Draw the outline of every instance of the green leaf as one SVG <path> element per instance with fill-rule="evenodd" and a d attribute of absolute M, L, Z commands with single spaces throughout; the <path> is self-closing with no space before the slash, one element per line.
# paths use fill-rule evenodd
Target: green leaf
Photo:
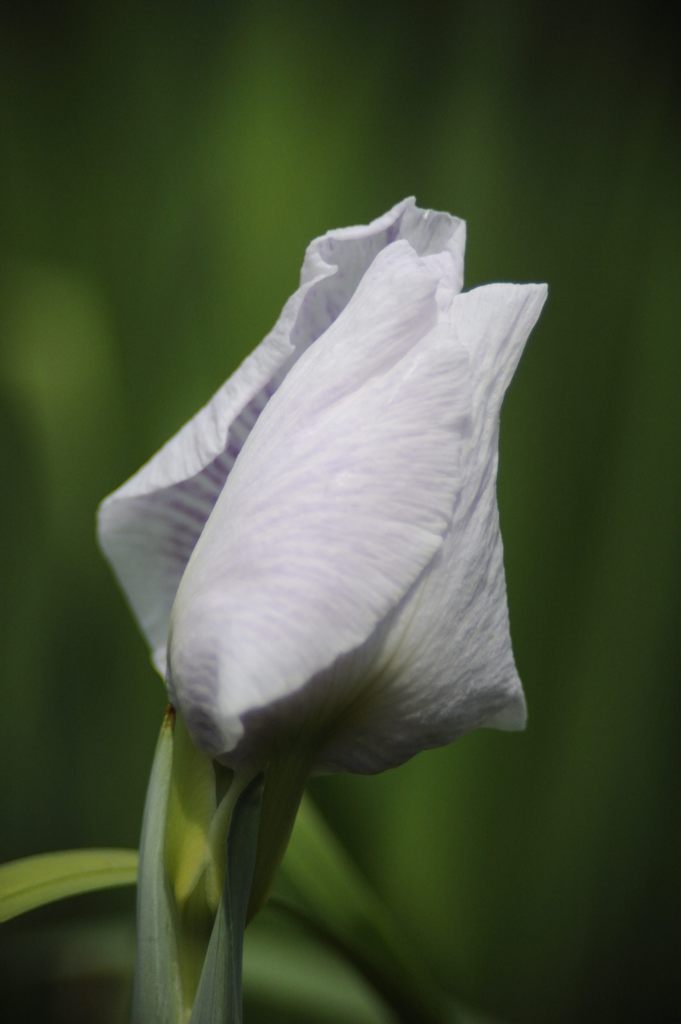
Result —
<path fill-rule="evenodd" d="M 137 944 L 133 993 L 132 1024 L 181 1024 L 183 1011 L 176 933 L 175 909 L 166 876 L 164 854 L 166 821 L 173 755 L 174 712 L 169 708 L 164 718 L 156 748 L 146 796 L 141 837 L 137 900 Z"/>
<path fill-rule="evenodd" d="M 84 849 L 41 854 L 12 861 L 0 866 L 0 923 L 43 905 L 74 895 L 119 886 L 136 884 L 138 857 L 137 851 L 124 849 Z"/>
<path fill-rule="evenodd" d="M 353 966 L 313 932 L 278 908 L 264 909 L 248 927 L 246 935 L 244 973 L 245 1004 L 258 1019 L 315 1024 L 394 1024 L 394 1017 L 380 997 Z"/>
<path fill-rule="evenodd" d="M 242 987 L 243 941 L 256 857 L 262 797 L 260 779 L 255 779 L 242 793 L 235 805 L 227 839 L 226 871 L 222 898 L 218 908 L 189 1024 L 242 1024 Z"/>
<path fill-rule="evenodd" d="M 247 931 L 244 976 L 245 1002 L 261 1019 L 312 1024 L 395 1024 L 396 1017 L 347 957 L 338 956 L 338 950 L 320 941 L 318 934 L 275 907 L 257 917 Z M 447 997 L 444 1006 L 444 1024 L 503 1024 L 501 1019 L 473 1010 Z"/>
<path fill-rule="evenodd" d="M 454 1019 L 444 996 L 431 977 L 416 948 L 407 942 L 386 908 L 356 868 L 308 798 L 302 801 L 293 834 L 273 894 L 273 902 L 302 922 L 344 955 L 364 976 L 394 1011 L 398 1020 L 428 1024 L 440 1024 Z"/>

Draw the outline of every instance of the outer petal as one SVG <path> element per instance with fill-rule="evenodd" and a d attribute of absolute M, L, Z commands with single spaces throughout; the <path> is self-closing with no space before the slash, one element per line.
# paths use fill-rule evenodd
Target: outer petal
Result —
<path fill-rule="evenodd" d="M 398 764 L 422 749 L 447 743 L 478 727 L 523 728 L 526 715 L 524 698 L 514 662 L 509 631 L 502 547 L 496 499 L 498 420 L 503 394 L 546 297 L 545 285 L 490 285 L 456 297 L 450 310 L 455 343 L 470 352 L 473 383 L 473 427 L 452 520 L 442 546 L 398 608 L 382 622 L 367 644 L 333 666 L 331 675 L 375 679 L 371 698 L 363 703 L 348 732 L 334 735 L 323 759 L 327 768 L 370 773 Z"/>
<path fill-rule="evenodd" d="M 452 341 L 447 315 L 456 288 L 455 267 L 449 253 L 421 258 L 402 240 L 381 251 L 339 319 L 298 362 L 258 420 L 198 542 L 181 583 L 173 610 L 169 662 L 171 692 L 198 744 L 215 756 L 260 757 L 253 734 L 243 735 L 243 717 L 295 695 L 312 676 L 331 665 L 337 657 L 361 645 L 407 591 L 440 548 L 461 482 L 462 456 L 471 431 L 469 353 Z M 340 685 L 329 697 L 332 719 L 343 713 L 356 694 Z"/>
<path fill-rule="evenodd" d="M 303 268 L 300 287 L 287 303 L 274 329 L 200 412 L 175 435 L 140 471 L 104 501 L 99 512 L 99 540 L 139 621 L 159 671 L 165 671 L 169 614 L 185 567 L 242 446 L 266 404 L 302 354 L 331 325 L 348 302 L 376 254 L 396 238 L 407 238 L 420 254 L 447 253 L 451 256 L 456 290 L 460 290 L 465 238 L 464 222 L 443 214 L 420 210 L 407 199 L 370 225 L 332 232 L 310 244 Z"/>

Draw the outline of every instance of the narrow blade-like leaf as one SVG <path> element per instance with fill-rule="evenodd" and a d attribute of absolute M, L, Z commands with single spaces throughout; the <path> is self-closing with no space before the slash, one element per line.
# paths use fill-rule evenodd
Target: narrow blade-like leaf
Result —
<path fill-rule="evenodd" d="M 164 859 L 165 833 L 173 754 L 174 713 L 170 708 L 164 719 L 155 752 L 146 798 L 141 837 L 137 900 L 137 945 L 133 993 L 132 1024 L 180 1024 L 182 1017 L 182 997 L 178 959 L 174 907 L 166 875 Z"/>
<path fill-rule="evenodd" d="M 273 891 L 273 901 L 306 925 L 344 955 L 363 975 L 393 1010 L 400 1021 L 417 1021 L 421 1024 L 438 1024 L 453 1020 L 444 997 L 433 980 L 417 949 L 406 940 L 385 906 L 352 862 L 309 799 L 303 799 L 291 840 Z"/>
<path fill-rule="evenodd" d="M 138 854 L 136 850 L 118 849 L 84 849 L 40 854 L 12 861 L 0 866 L 0 923 L 33 909 L 64 898 L 92 891 L 125 885 L 134 885 L 137 877 Z"/>

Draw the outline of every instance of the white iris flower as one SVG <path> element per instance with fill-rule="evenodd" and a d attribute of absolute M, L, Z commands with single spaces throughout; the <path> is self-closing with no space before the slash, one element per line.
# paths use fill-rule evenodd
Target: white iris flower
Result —
<path fill-rule="evenodd" d="M 308 246 L 299 288 L 286 304 L 276 326 L 209 402 L 142 469 L 101 504 L 99 538 L 135 613 L 170 693 L 199 749 L 227 764 L 265 766 L 274 750 L 302 744 L 320 769 L 373 772 L 398 764 L 424 748 L 444 744 L 478 727 L 523 728 L 527 711 L 511 648 L 496 495 L 499 415 L 503 396 L 547 294 L 545 285 L 493 284 L 462 293 L 465 224 L 448 214 L 418 209 L 410 198 L 367 226 L 331 231 Z"/>

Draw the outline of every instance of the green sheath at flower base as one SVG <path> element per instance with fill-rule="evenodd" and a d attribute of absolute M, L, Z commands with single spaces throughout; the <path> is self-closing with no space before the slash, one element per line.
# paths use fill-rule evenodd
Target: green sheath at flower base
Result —
<path fill-rule="evenodd" d="M 147 795 L 141 841 L 137 923 L 138 940 L 133 995 L 132 1024 L 214 1024 L 236 1024 L 241 1018 L 241 950 L 256 855 L 262 782 L 251 774 L 237 775 L 214 763 L 194 746 L 179 715 L 170 707 L 165 715 L 154 758 Z"/>
<path fill-rule="evenodd" d="M 216 805 L 215 772 L 211 761 L 194 747 L 174 709 L 169 708 L 165 716 L 154 759 L 148 788 L 141 842 L 141 863 L 138 893 L 138 952 L 136 962 L 133 1007 L 133 1024 L 168 1019 L 185 1020 L 190 1012 L 196 991 L 211 930 L 215 905 L 209 907 L 204 881 L 210 858 L 208 835 Z M 173 1006 L 166 1005 L 171 993 Z"/>
<path fill-rule="evenodd" d="M 197 750 L 188 735 L 181 717 L 176 715 L 174 720 L 173 759 L 168 801 L 165 841 L 165 859 L 168 876 L 172 881 L 174 898 L 178 905 L 184 906 L 206 868 L 209 854 L 207 836 L 216 807 L 215 776 L 212 760 Z"/>
<path fill-rule="evenodd" d="M 226 855 L 223 887 L 190 1019 L 190 1024 L 242 1024 L 242 971 L 243 941 L 256 856 L 261 808 L 262 792 L 261 780 L 256 779 L 238 795 L 230 821 L 228 835 L 222 839 Z"/>
<path fill-rule="evenodd" d="M 285 753 L 280 753 L 272 759 L 265 773 L 263 798 L 256 860 L 248 910 L 249 919 L 253 917 L 266 901 L 276 872 L 285 853 L 305 787 L 309 777 L 313 760 L 312 753 L 292 747 Z"/>

